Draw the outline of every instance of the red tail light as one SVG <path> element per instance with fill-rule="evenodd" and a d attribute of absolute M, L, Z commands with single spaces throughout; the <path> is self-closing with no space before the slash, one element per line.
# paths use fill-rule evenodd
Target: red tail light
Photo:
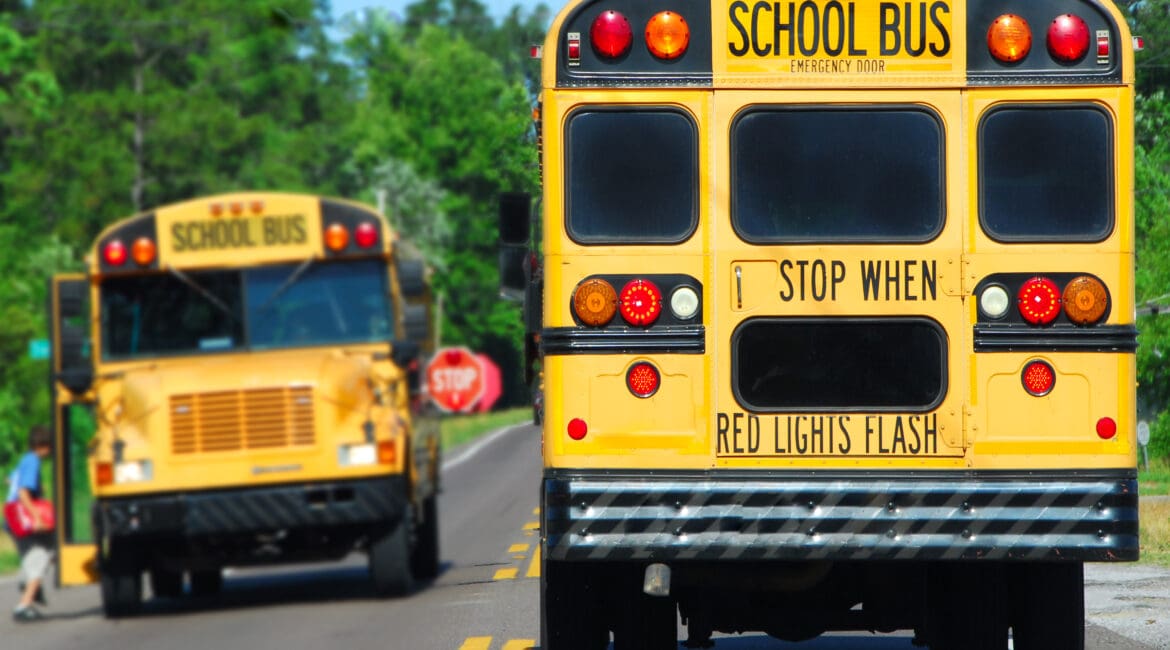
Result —
<path fill-rule="evenodd" d="M 115 239 L 108 242 L 103 249 L 103 258 L 108 265 L 115 266 L 120 266 L 126 262 L 127 258 L 127 249 L 121 240 Z"/>
<path fill-rule="evenodd" d="M 1072 14 L 1064 14 L 1054 19 L 1049 28 L 1047 36 L 1047 44 L 1049 52 L 1053 58 L 1062 63 L 1074 63 L 1082 59 L 1088 51 L 1090 43 L 1090 33 L 1087 25 L 1083 19 Z"/>
<path fill-rule="evenodd" d="M 620 311 L 624 320 L 634 326 L 647 326 L 656 321 L 662 310 L 662 294 L 656 285 L 649 281 L 640 279 L 635 279 L 628 282 L 623 288 L 619 297 Z"/>
<path fill-rule="evenodd" d="M 654 395 L 660 386 L 661 380 L 658 370 L 651 364 L 647 362 L 640 362 L 633 365 L 627 373 L 626 378 L 627 387 L 636 397 L 645 398 Z"/>
<path fill-rule="evenodd" d="M 1117 429 L 1117 424 L 1111 417 L 1103 417 L 1096 422 L 1096 431 L 1099 437 L 1106 440 L 1112 439 L 1116 435 Z"/>
<path fill-rule="evenodd" d="M 112 463 L 100 462 L 96 464 L 96 483 L 101 486 L 110 485 L 114 482 L 114 472 Z"/>
<path fill-rule="evenodd" d="M 588 429 L 586 422 L 579 418 L 574 418 L 567 424 L 567 432 L 570 438 L 574 440 L 581 440 L 586 436 Z"/>
<path fill-rule="evenodd" d="M 627 18 L 619 12 L 610 10 L 602 12 L 593 22 L 590 31 L 590 40 L 595 51 L 601 56 L 608 58 L 616 58 L 625 54 L 630 48 L 632 41 L 632 30 Z"/>
<path fill-rule="evenodd" d="M 1061 292 L 1057 286 L 1051 279 L 1044 277 L 1035 277 L 1026 281 L 1021 287 L 1017 296 L 1018 307 L 1021 314 L 1026 321 L 1035 325 L 1043 325 L 1053 322 L 1061 310 L 1062 300 Z"/>
<path fill-rule="evenodd" d="M 1028 363 L 1023 370 L 1021 378 L 1025 390 L 1030 394 L 1037 397 L 1047 395 L 1053 388 L 1055 381 L 1055 372 L 1051 365 L 1044 361 L 1035 360 Z"/>

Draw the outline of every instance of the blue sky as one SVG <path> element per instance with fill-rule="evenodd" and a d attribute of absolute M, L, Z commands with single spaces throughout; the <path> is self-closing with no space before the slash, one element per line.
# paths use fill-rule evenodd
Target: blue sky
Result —
<path fill-rule="evenodd" d="M 379 7 L 387 9 L 393 14 L 404 15 L 403 7 L 412 4 L 413 0 L 332 0 L 333 16 L 339 17 L 347 13 L 368 8 Z M 540 4 L 540 0 L 480 0 L 488 9 L 490 15 L 496 18 L 504 17 L 513 5 L 519 5 L 527 9 L 531 9 Z M 560 0 L 544 0 L 545 4 L 555 11 L 564 3 Z"/>

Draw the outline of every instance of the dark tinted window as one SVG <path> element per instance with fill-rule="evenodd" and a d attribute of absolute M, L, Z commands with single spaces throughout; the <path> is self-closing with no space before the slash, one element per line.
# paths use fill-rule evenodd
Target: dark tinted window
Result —
<path fill-rule="evenodd" d="M 941 230 L 945 217 L 943 129 L 937 116 L 917 108 L 848 109 L 813 109 L 771 108 L 750 110 L 736 120 L 732 129 L 732 218 L 735 229 L 745 240 L 755 242 L 800 241 L 927 241 Z"/>
<path fill-rule="evenodd" d="M 733 338 L 733 388 L 741 405 L 754 410 L 809 410 L 832 409 L 872 410 L 926 410 L 940 403 L 946 392 L 946 336 L 936 323 L 923 319 L 754 319 L 742 324 Z"/>
<path fill-rule="evenodd" d="M 983 118 L 980 136 L 981 221 L 988 236 L 1005 241 L 1069 240 L 1078 241 L 1097 241 L 1109 236 L 1113 227 L 1112 128 L 1110 118 L 1104 111 L 1091 107 L 1028 106 L 996 109 Z"/>
<path fill-rule="evenodd" d="M 689 237 L 697 223 L 698 165 L 697 132 L 692 120 L 684 113 L 671 110 L 609 111 L 589 110 L 572 114 L 567 129 L 567 232 L 574 240 L 584 243 L 676 243 Z"/>

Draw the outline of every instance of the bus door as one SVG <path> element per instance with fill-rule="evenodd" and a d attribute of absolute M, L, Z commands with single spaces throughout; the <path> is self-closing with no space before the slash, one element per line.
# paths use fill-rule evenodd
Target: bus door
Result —
<path fill-rule="evenodd" d="M 90 339 L 89 281 L 81 274 L 69 274 L 52 277 L 49 325 L 52 350 L 51 382 L 55 459 L 55 489 L 57 518 L 58 585 L 88 584 L 97 581 L 97 564 L 91 513 L 93 500 L 88 462 L 97 427 L 92 390 L 93 374 Z"/>
<path fill-rule="evenodd" d="M 961 274 L 966 203 L 964 189 L 948 179 L 965 166 L 963 143 L 959 91 L 783 91 L 727 90 L 716 92 L 712 133 L 716 133 L 717 169 L 728 175 L 715 209 L 727 215 L 716 219 L 716 286 L 717 376 L 727 378 L 717 396 L 715 466 L 720 467 L 838 467 L 951 467 L 961 464 L 967 444 L 964 433 L 965 361 L 970 348 Z"/>

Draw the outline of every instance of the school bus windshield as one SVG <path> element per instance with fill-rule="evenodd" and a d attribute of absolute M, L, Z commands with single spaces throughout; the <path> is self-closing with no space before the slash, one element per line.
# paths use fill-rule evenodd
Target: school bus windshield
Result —
<path fill-rule="evenodd" d="M 378 342 L 392 338 L 391 316 L 384 260 L 274 264 L 253 268 L 185 272 L 106 278 L 101 284 L 102 360 L 116 361 L 164 356 Z"/>

